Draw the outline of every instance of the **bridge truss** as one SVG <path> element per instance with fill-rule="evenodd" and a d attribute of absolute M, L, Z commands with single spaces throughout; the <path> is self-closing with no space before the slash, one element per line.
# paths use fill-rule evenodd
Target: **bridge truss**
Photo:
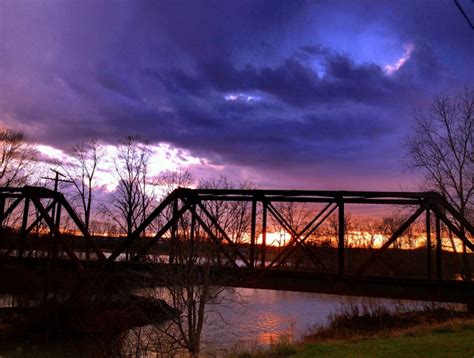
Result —
<path fill-rule="evenodd" d="M 439 194 L 434 192 L 397 192 L 274 190 L 206 189 L 178 188 L 163 200 L 130 235 L 122 239 L 112 252 L 107 253 L 97 245 L 80 218 L 62 194 L 43 188 L 25 186 L 21 188 L 4 188 L 0 190 L 0 222 L 3 228 L 10 215 L 15 211 L 21 211 L 18 235 L 9 247 L 3 250 L 3 255 L 23 257 L 25 253 L 24 243 L 27 236 L 41 221 L 46 224 L 51 245 L 47 256 L 68 258 L 82 268 L 78 250 L 70 247 L 61 226 L 65 221 L 74 226 L 76 234 L 83 238 L 87 248 L 94 254 L 94 258 L 107 264 L 122 260 L 148 261 L 151 253 L 159 246 L 167 248 L 168 262 L 173 263 L 173 240 L 193 240 L 200 231 L 219 249 L 222 266 L 261 271 L 296 268 L 288 263 L 297 256 L 307 263 L 301 269 L 339 276 L 349 274 L 361 277 L 367 274 L 372 266 L 383 258 L 384 253 L 401 238 L 405 231 L 417 220 L 424 219 L 424 235 L 426 242 L 426 277 L 431 280 L 442 280 L 443 267 L 442 226 L 446 228 L 472 252 L 474 232 L 473 225 Z M 347 260 L 348 244 L 346 234 L 347 207 L 354 205 L 396 206 L 412 212 L 386 237 L 385 241 L 371 251 L 358 267 L 349 269 Z M 311 240 L 330 218 L 334 221 L 336 240 L 334 247 L 335 265 L 331 268 L 319 255 L 320 247 Z M 282 210 L 283 205 L 304 204 L 318 207 L 303 224 L 297 225 Z M 289 237 L 288 241 L 276 250 L 268 240 L 269 232 L 277 224 Z M 238 237 L 228 230 L 233 219 L 246 222 Z M 238 205 L 242 211 L 227 211 L 225 217 L 218 211 Z M 183 234 L 183 222 L 187 223 L 187 236 Z"/>

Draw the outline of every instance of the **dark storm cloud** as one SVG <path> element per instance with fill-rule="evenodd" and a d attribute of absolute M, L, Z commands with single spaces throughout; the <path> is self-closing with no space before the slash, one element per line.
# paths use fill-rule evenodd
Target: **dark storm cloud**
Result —
<path fill-rule="evenodd" d="M 371 104 L 383 105 L 394 96 L 408 96 L 410 91 L 414 89 L 411 82 L 405 83 L 393 78 L 388 77 L 381 67 L 373 63 L 357 65 L 351 58 L 345 55 L 328 53 L 324 56 L 322 65 L 325 73 L 322 77 L 312 68 L 294 58 L 285 59 L 282 63 L 274 68 L 269 67 L 257 68 L 250 64 L 238 69 L 231 61 L 223 61 L 203 64 L 199 66 L 197 76 L 188 75 L 181 70 L 177 70 L 160 78 L 170 90 L 180 92 L 184 91 L 192 95 L 207 96 L 210 90 L 224 92 L 261 91 L 273 96 L 288 104 L 299 107 L 313 107 L 325 103 L 352 101 Z M 424 57 L 414 65 L 425 67 L 432 65 L 423 63 Z M 426 72 L 426 68 L 420 70 Z"/>
<path fill-rule="evenodd" d="M 399 172 L 398 159 L 403 153 L 402 143 L 413 107 L 427 103 L 433 93 L 457 87 L 472 79 L 474 37 L 450 3 L 425 1 L 380 2 L 364 1 L 254 1 L 220 2 L 208 1 L 66 2 L 18 2 L 0 3 L 0 114 L 2 123 L 24 130 L 40 142 L 64 148 L 79 140 L 94 137 L 113 143 L 125 135 L 138 134 L 156 142 L 166 142 L 185 149 L 214 163 L 275 171 L 289 167 L 293 176 L 314 174 L 313 168 L 330 168 L 334 174 L 347 169 L 362 176 Z M 397 71 L 389 76 L 383 66 L 393 65 L 403 56 L 405 45 L 413 45 L 413 51 Z"/>

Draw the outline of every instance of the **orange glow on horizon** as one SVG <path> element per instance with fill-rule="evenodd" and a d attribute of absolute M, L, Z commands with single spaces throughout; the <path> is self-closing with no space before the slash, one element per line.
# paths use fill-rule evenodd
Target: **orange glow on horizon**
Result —
<path fill-rule="evenodd" d="M 274 246 L 278 247 L 285 246 L 289 243 L 292 237 L 291 236 L 288 232 L 281 230 L 283 231 L 271 232 L 267 232 L 266 235 L 266 245 L 270 246 Z M 262 244 L 263 240 L 263 235 L 259 233 L 256 240 L 257 244 Z"/>

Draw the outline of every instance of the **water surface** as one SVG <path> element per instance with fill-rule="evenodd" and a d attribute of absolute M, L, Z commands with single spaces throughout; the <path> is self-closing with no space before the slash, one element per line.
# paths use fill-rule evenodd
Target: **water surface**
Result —
<path fill-rule="evenodd" d="M 298 340 L 312 328 L 327 324 L 331 315 L 355 305 L 367 308 L 385 307 L 389 309 L 422 309 L 427 302 L 387 299 L 378 299 L 363 297 L 355 297 L 325 294 L 238 288 L 226 290 L 224 302 L 220 305 L 210 305 L 210 324 L 205 327 L 202 342 L 204 350 L 213 350 L 224 351 L 235 347 L 263 345 L 273 342 L 284 336 L 292 340 Z"/>

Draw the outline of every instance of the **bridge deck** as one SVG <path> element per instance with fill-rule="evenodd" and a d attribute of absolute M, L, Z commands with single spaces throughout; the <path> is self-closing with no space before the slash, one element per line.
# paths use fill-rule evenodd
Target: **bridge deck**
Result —
<path fill-rule="evenodd" d="M 372 297 L 430 301 L 474 304 L 474 281 L 447 280 L 437 281 L 421 278 L 409 278 L 374 276 L 340 275 L 314 272 L 279 269 L 241 268 L 220 266 L 211 268 L 215 274 L 215 280 L 219 285 L 231 287 L 253 288 L 303 292 Z M 126 271 L 145 272 L 159 286 L 162 272 L 169 274 L 174 267 L 179 269 L 178 265 L 123 261 L 117 261 L 105 267 L 100 261 L 82 260 L 82 264 L 86 272 L 101 270 L 114 271 Z M 45 267 L 49 264 L 47 259 L 24 259 L 9 257 L 8 262 L 11 267 L 18 265 L 22 267 L 37 268 Z M 54 266 L 66 272 L 75 270 L 75 265 L 69 260 L 64 259 L 55 261 Z"/>

